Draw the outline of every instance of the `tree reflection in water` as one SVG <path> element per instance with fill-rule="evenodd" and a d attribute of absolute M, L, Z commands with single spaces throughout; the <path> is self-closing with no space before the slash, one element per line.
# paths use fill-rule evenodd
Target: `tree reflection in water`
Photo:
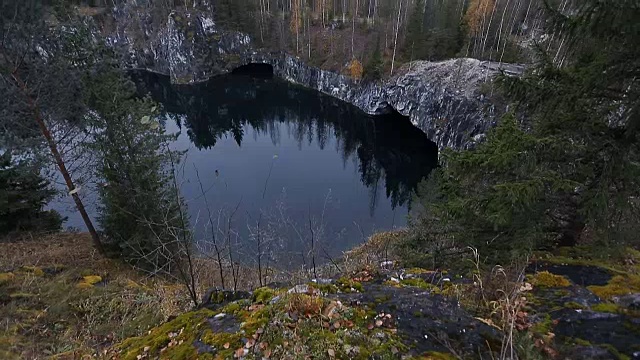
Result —
<path fill-rule="evenodd" d="M 370 191 L 370 213 L 375 211 L 380 181 L 384 183 L 386 194 L 394 207 L 406 205 L 419 181 L 426 177 L 437 164 L 437 149 L 434 143 L 428 140 L 425 134 L 410 123 L 408 118 L 394 112 L 386 115 L 368 116 L 355 107 L 334 98 L 280 80 L 239 75 L 227 75 L 216 77 L 206 82 L 192 85 L 172 85 L 168 77 L 148 72 L 132 74 L 141 91 L 150 94 L 157 101 L 162 103 L 167 114 L 185 128 L 190 139 L 199 150 L 213 148 L 219 139 L 230 135 L 240 147 L 247 129 L 251 128 L 258 134 L 268 135 L 275 146 L 280 142 L 283 129 L 296 139 L 299 149 L 305 142 L 310 144 L 315 141 L 320 148 L 324 149 L 330 137 L 335 137 L 338 149 L 344 163 L 356 159 L 361 180 Z"/>

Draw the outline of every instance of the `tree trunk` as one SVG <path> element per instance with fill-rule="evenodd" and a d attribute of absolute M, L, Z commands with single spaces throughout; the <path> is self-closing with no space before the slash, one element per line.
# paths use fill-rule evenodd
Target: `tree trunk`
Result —
<path fill-rule="evenodd" d="M 48 145 L 58 167 L 64 179 L 68 189 L 83 220 L 92 238 L 93 245 L 101 254 L 105 253 L 101 240 L 89 217 L 83 204 L 77 192 L 74 192 L 76 187 L 67 169 L 63 159 L 51 134 L 45 123 L 38 106 L 28 92 L 26 84 L 22 81 L 15 71 L 12 75 L 14 80 L 21 90 L 27 101 L 28 106 L 32 110 L 34 118 L 40 130 Z"/>
<path fill-rule="evenodd" d="M 400 21 L 402 5 L 402 0 L 400 0 L 398 13 L 396 29 L 395 36 L 393 54 L 390 74 L 392 77 L 394 69 L 397 44 L 398 34 L 400 26 Z"/>

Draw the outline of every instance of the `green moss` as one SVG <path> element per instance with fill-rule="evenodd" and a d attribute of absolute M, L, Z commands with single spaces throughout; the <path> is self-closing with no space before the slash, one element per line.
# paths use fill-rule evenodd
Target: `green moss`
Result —
<path fill-rule="evenodd" d="M 573 309 L 584 309 L 584 306 L 576 302 L 567 302 L 565 303 L 564 304 L 564 308 Z"/>
<path fill-rule="evenodd" d="M 399 282 L 403 285 L 408 286 L 418 287 L 422 289 L 429 289 L 434 287 L 433 285 L 428 283 L 424 280 L 421 278 L 407 278 L 409 279 L 404 279 Z"/>
<path fill-rule="evenodd" d="M 609 344 L 599 344 L 597 345 L 605 348 L 619 360 L 630 360 L 630 357 L 626 355 L 619 352 L 613 345 Z"/>
<path fill-rule="evenodd" d="M 146 354 L 151 358 L 159 357 L 161 349 L 166 348 L 162 353 L 162 358 L 179 359 L 187 359 L 194 358 L 197 353 L 193 345 L 201 327 L 206 324 L 206 320 L 216 313 L 205 308 L 197 311 L 183 314 L 173 320 L 153 329 L 145 336 L 130 338 L 116 346 L 123 360 L 136 360 L 139 355 Z M 169 346 L 171 342 L 174 346 Z M 147 348 L 146 352 L 143 350 Z"/>
<path fill-rule="evenodd" d="M 384 294 L 386 295 L 377 296 L 375 297 L 374 302 L 374 303 L 378 305 L 388 302 L 391 298 L 392 297 L 388 294 Z"/>
<path fill-rule="evenodd" d="M 582 346 L 587 346 L 589 347 L 593 345 L 588 341 L 583 339 L 577 338 L 572 339 L 570 340 L 577 345 Z"/>
<path fill-rule="evenodd" d="M 239 312 L 242 308 L 242 306 L 237 302 L 232 302 L 224 307 L 221 312 L 222 313 L 231 314 L 235 314 Z"/>
<path fill-rule="evenodd" d="M 553 326 L 553 322 L 549 314 L 545 314 L 543 319 L 532 326 L 531 329 L 532 332 L 537 334 L 544 335 L 548 334 L 552 330 Z"/>
<path fill-rule="evenodd" d="M 567 287 L 571 285 L 571 283 L 564 276 L 553 274 L 547 271 L 537 272 L 534 276 L 529 276 L 529 279 L 532 285 L 544 288 L 561 287 Z"/>
<path fill-rule="evenodd" d="M 427 273 L 431 273 L 432 271 L 427 270 L 423 268 L 413 267 L 415 268 L 410 268 L 405 270 L 405 271 L 407 274 L 418 275 Z"/>
<path fill-rule="evenodd" d="M 612 278 L 607 285 L 601 286 L 588 286 L 587 288 L 600 298 L 608 301 L 614 297 L 640 292 L 640 276 L 630 274 L 626 276 L 618 275 Z"/>
<path fill-rule="evenodd" d="M 346 293 L 357 292 L 363 292 L 364 288 L 361 283 L 345 277 L 342 277 L 336 281 L 336 285 L 340 290 L 341 291 Z"/>
<path fill-rule="evenodd" d="M 201 337 L 201 341 L 205 344 L 214 347 L 217 351 L 216 356 L 223 359 L 232 358 L 234 354 L 235 349 L 243 346 L 241 334 L 223 332 L 215 333 L 208 329 L 207 328 Z"/>
<path fill-rule="evenodd" d="M 591 308 L 592 310 L 597 312 L 612 313 L 617 313 L 621 311 L 620 307 L 616 304 L 612 303 L 598 303 L 600 304 L 593 305 Z"/>
<path fill-rule="evenodd" d="M 10 272 L 6 273 L 0 273 L 0 285 L 3 285 L 8 283 L 14 280 L 15 278 L 15 274 L 14 274 Z"/>
<path fill-rule="evenodd" d="M 271 299 L 276 295 L 276 293 L 273 289 L 266 287 L 256 289 L 253 293 L 252 300 L 257 303 L 264 304 L 268 304 Z"/>
<path fill-rule="evenodd" d="M 340 290 L 336 285 L 332 284 L 319 284 L 311 282 L 308 285 L 313 288 L 318 290 L 323 294 L 334 294 L 339 292 Z"/>

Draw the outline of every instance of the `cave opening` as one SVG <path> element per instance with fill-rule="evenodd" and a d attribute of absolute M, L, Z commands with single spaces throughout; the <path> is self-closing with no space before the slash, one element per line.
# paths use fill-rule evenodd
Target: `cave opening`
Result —
<path fill-rule="evenodd" d="M 264 63 L 250 63 L 238 67 L 232 70 L 232 75 L 242 75 L 254 77 L 265 78 L 272 78 L 274 75 L 274 69 L 272 65 Z"/>

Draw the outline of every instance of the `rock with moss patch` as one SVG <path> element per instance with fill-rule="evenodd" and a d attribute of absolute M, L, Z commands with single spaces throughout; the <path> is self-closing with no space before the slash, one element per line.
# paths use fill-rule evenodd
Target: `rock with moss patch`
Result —
<path fill-rule="evenodd" d="M 205 292 L 202 300 L 201 307 L 207 308 L 211 310 L 216 310 L 231 302 L 243 299 L 249 299 L 253 296 L 250 292 L 244 291 L 238 291 L 224 290 L 217 288 L 212 288 Z"/>

